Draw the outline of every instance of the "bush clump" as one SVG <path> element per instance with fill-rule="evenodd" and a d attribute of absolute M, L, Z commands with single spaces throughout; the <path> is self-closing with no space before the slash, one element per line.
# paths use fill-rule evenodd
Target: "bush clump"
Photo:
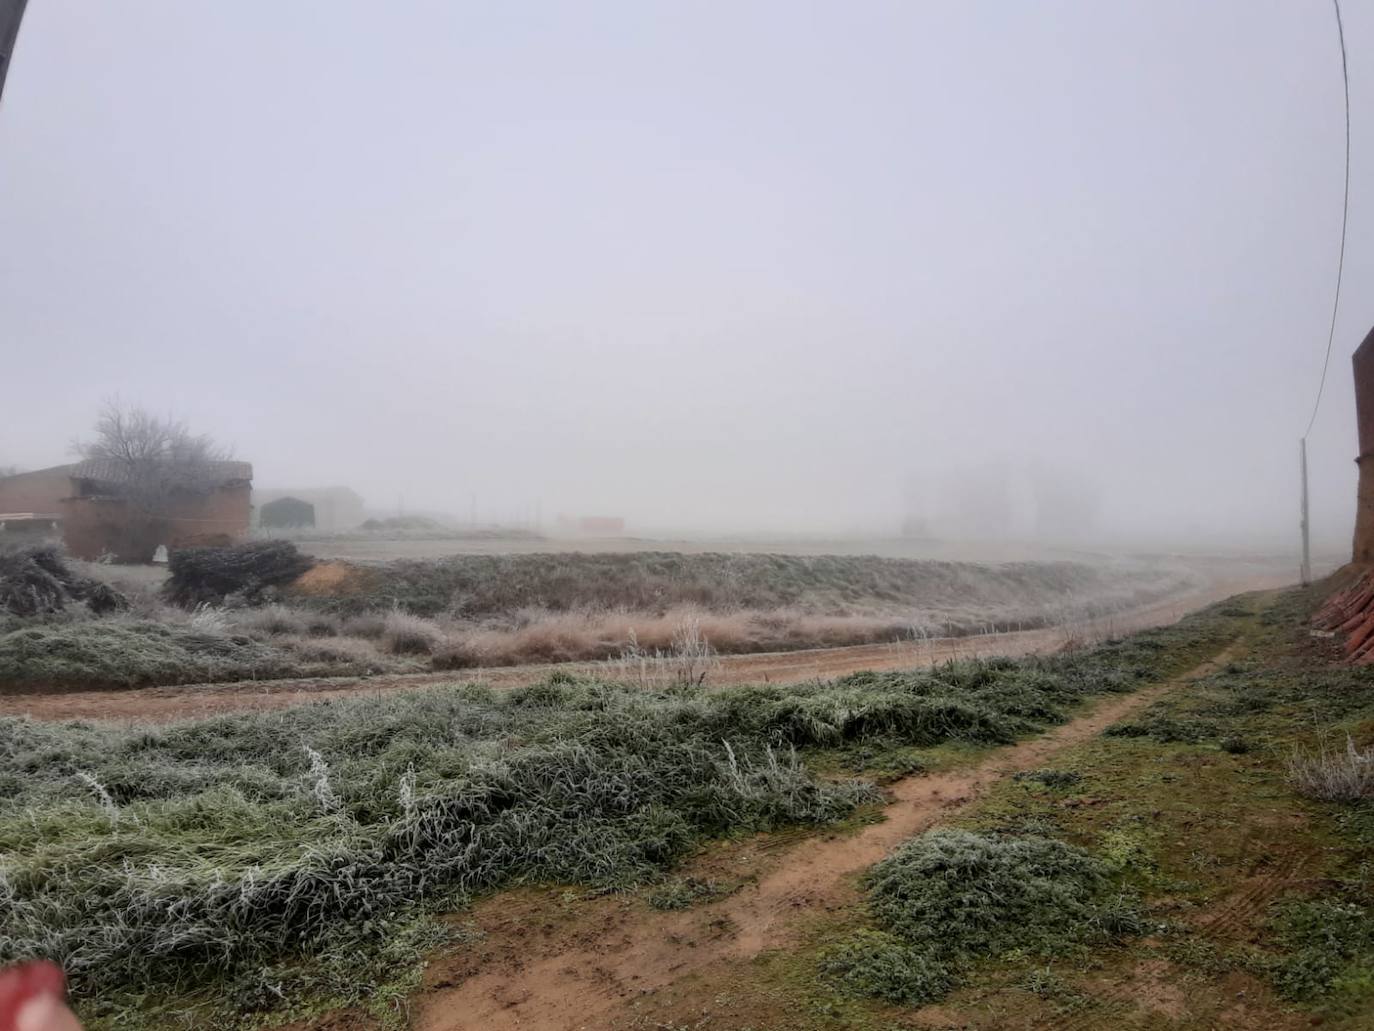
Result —
<path fill-rule="evenodd" d="M 383 630 L 379 644 L 383 651 L 399 655 L 430 655 L 443 641 L 443 635 L 437 626 L 428 620 L 399 611 L 391 611 L 384 616 Z"/>
<path fill-rule="evenodd" d="M 1374 747 L 1363 750 L 1356 747 L 1352 738 L 1347 735 L 1345 748 L 1333 748 L 1325 738 L 1315 752 L 1302 749 L 1295 750 L 1289 760 L 1288 781 L 1297 792 L 1307 797 L 1324 801 L 1350 803 L 1374 799 Z"/>
<path fill-rule="evenodd" d="M 0 550 L 0 611 L 16 617 L 31 617 L 59 613 L 74 603 L 84 603 L 91 612 L 99 615 L 128 607 L 127 599 L 107 584 L 77 575 L 67 566 L 57 548 L 52 546 L 39 546 L 7 551 Z"/>
<path fill-rule="evenodd" d="M 1077 944 L 1104 943 L 1142 929 L 1137 906 L 1112 890 L 1108 866 L 1088 853 L 1064 843 L 1040 837 L 1002 838 L 959 830 L 938 830 L 913 838 L 873 868 L 867 878 L 869 910 L 880 929 L 849 940 L 828 954 L 824 968 L 855 994 L 875 995 L 909 1005 L 930 1002 L 959 982 L 961 971 L 977 956 L 999 956 L 1014 949 L 1049 957 Z"/>
<path fill-rule="evenodd" d="M 262 540 L 224 547 L 207 547 L 180 549 L 172 552 L 168 562 L 170 576 L 165 589 L 167 598 L 174 603 L 188 609 L 200 604 L 221 605 L 230 599 L 248 604 L 255 604 L 268 599 L 272 589 L 292 582 L 313 566 L 314 560 L 300 553 L 292 542 L 281 540 Z"/>

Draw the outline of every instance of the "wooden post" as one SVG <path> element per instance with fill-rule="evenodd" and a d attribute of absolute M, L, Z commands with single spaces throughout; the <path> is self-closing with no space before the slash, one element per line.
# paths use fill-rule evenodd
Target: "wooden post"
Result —
<path fill-rule="evenodd" d="M 1306 439 L 1300 438 L 1301 506 L 1301 529 L 1302 543 L 1301 582 L 1304 587 L 1311 583 L 1308 479 Z"/>

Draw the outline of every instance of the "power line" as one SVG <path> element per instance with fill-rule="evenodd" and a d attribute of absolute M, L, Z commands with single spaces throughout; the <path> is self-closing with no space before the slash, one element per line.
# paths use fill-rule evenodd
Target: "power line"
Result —
<path fill-rule="evenodd" d="M 1304 441 L 1314 425 L 1322 398 L 1335 334 L 1343 272 L 1343 265 L 1348 219 L 1350 168 L 1350 110 L 1347 59 L 1339 0 L 1333 0 L 1341 54 L 1345 107 L 1345 171 L 1342 224 L 1336 284 L 1327 346 L 1318 390 L 1309 422 L 1303 436 Z"/>

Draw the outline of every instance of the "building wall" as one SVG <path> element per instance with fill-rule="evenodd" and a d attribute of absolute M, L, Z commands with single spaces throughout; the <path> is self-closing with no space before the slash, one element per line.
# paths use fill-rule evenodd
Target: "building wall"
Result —
<path fill-rule="evenodd" d="M 63 503 L 64 519 L 64 542 L 71 553 L 81 558 L 95 559 L 106 553 L 112 554 L 118 562 L 143 563 L 150 562 L 158 546 L 164 545 L 171 550 L 181 547 L 228 544 L 244 536 L 249 528 L 251 508 L 251 488 L 245 484 L 220 488 L 207 496 L 188 499 L 173 508 L 164 516 L 151 516 L 134 510 L 122 499 L 107 497 L 68 497 Z"/>
<path fill-rule="evenodd" d="M 259 525 L 263 527 L 300 528 L 316 526 L 316 509 L 311 503 L 292 497 L 283 497 L 256 506 L 255 514 Z"/>
<path fill-rule="evenodd" d="M 69 472 L 72 466 L 64 465 L 0 478 L 0 513 L 32 513 L 54 515 L 62 512 L 61 501 L 73 492 Z"/>
<path fill-rule="evenodd" d="M 1374 562 L 1374 329 L 1369 334 L 1355 352 L 1352 360 L 1355 388 L 1359 451 L 1356 461 L 1359 467 L 1356 520 L 1352 554 L 1353 561 L 1363 563 Z"/>

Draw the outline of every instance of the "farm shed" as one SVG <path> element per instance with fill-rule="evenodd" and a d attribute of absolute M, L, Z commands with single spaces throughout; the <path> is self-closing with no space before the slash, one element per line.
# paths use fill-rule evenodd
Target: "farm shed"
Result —
<path fill-rule="evenodd" d="M 315 506 L 308 502 L 289 495 L 268 502 L 260 507 L 258 514 L 259 525 L 265 528 L 291 528 L 312 527 L 316 525 Z"/>
<path fill-rule="evenodd" d="M 314 522 L 308 524 L 319 530 L 332 531 L 350 530 L 359 527 L 365 519 L 363 498 L 351 488 L 338 486 L 318 488 L 254 488 L 252 498 L 258 523 L 264 526 L 270 525 L 263 518 L 267 506 L 285 497 L 309 504 L 314 509 Z"/>

